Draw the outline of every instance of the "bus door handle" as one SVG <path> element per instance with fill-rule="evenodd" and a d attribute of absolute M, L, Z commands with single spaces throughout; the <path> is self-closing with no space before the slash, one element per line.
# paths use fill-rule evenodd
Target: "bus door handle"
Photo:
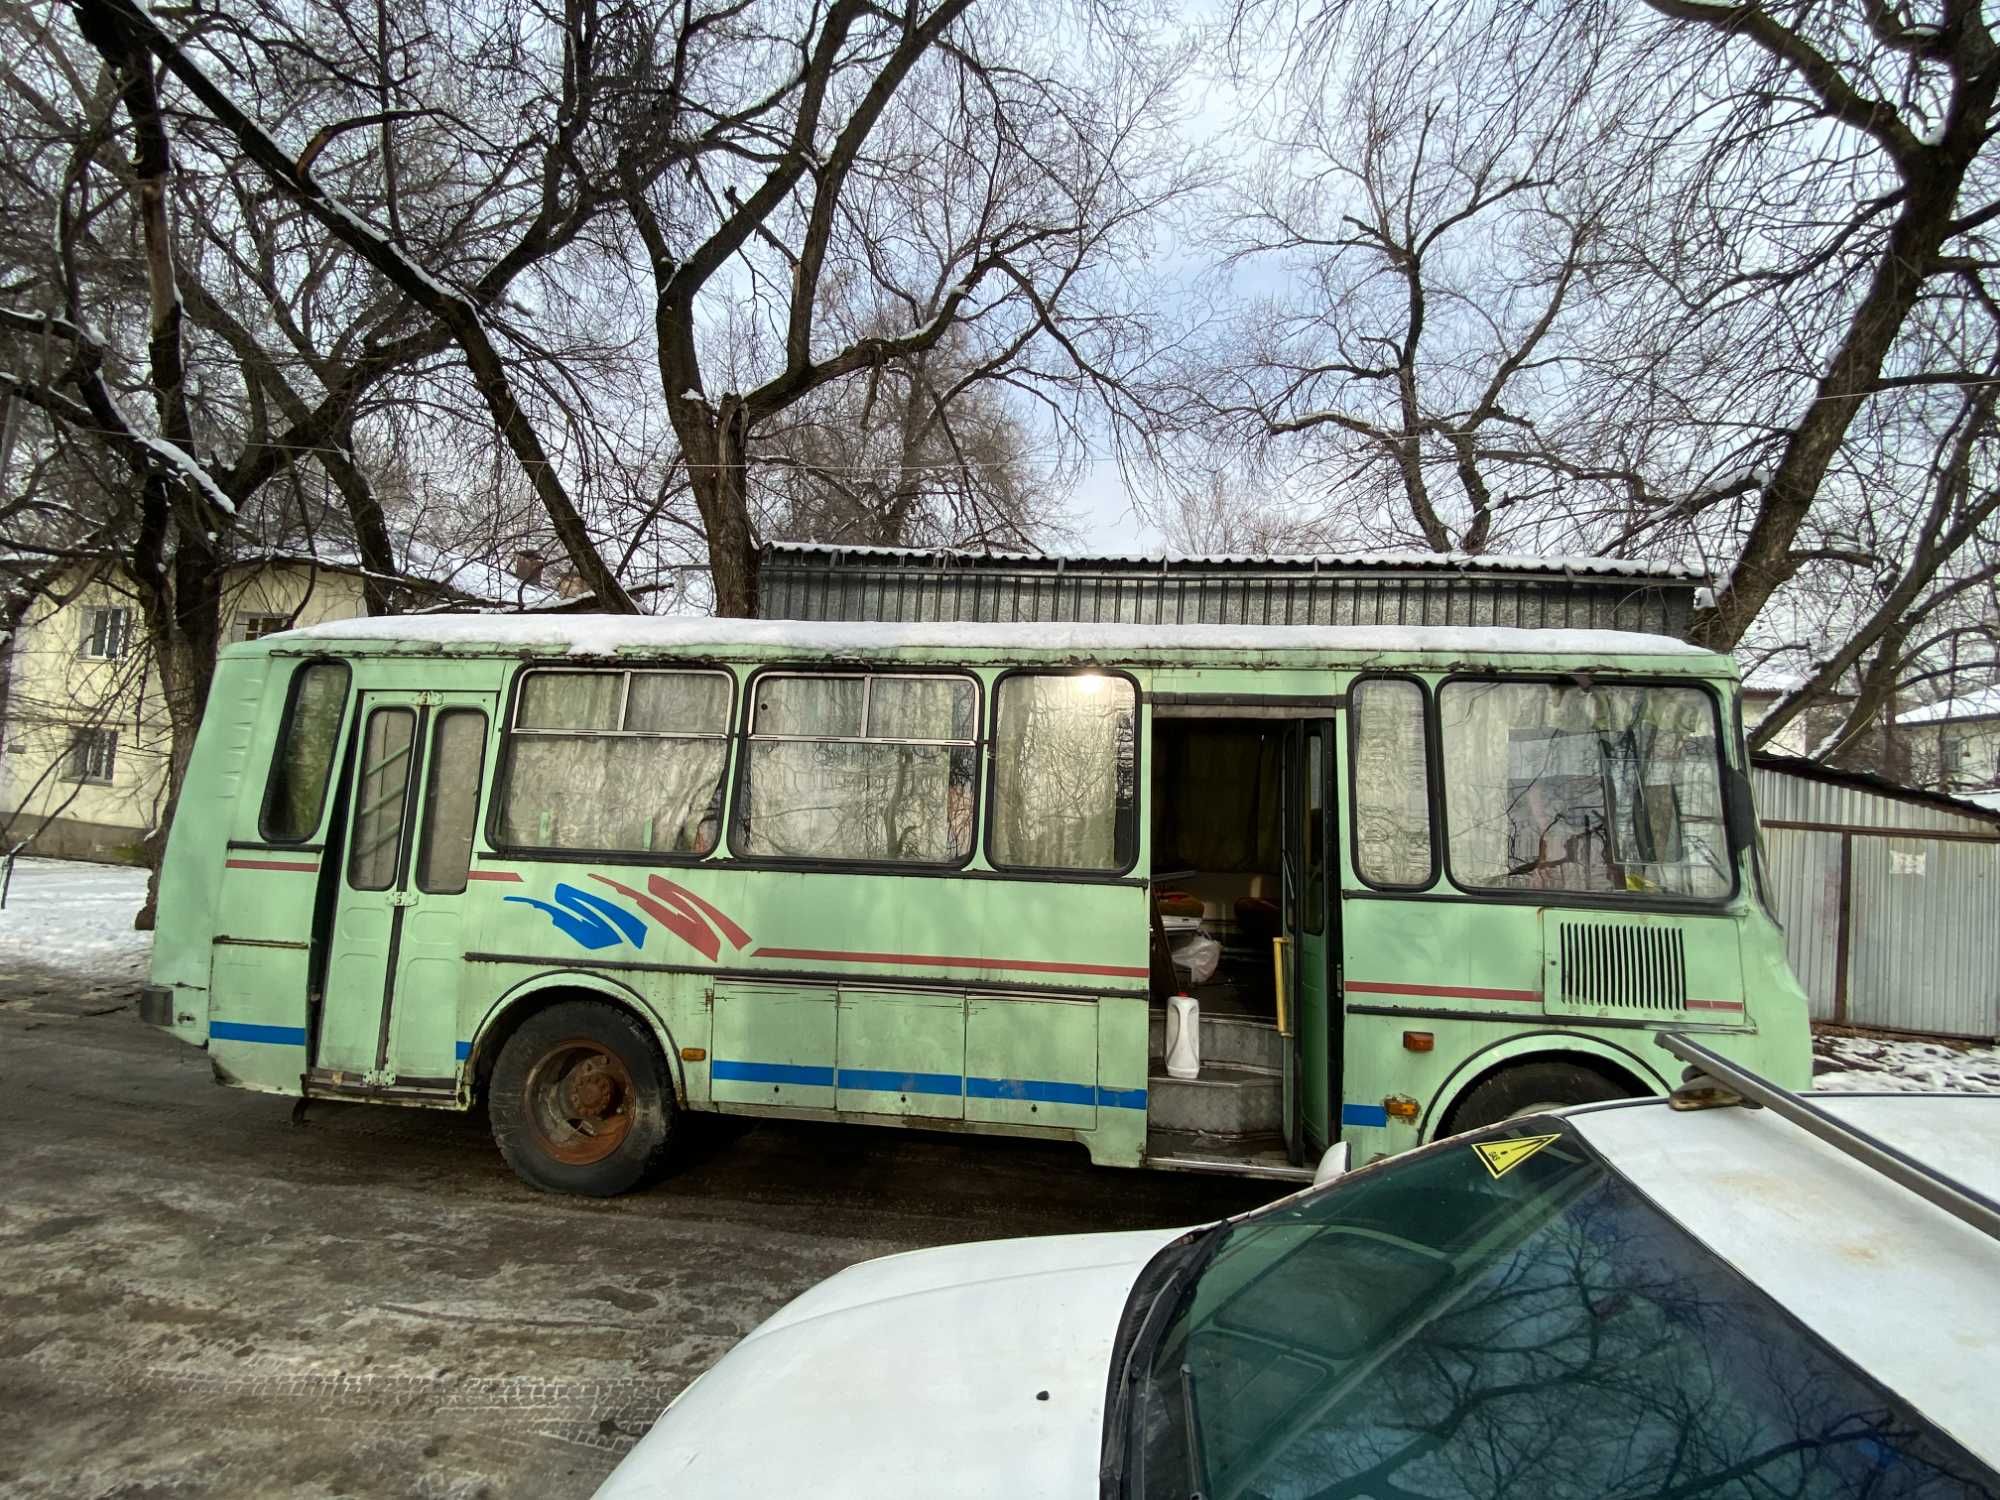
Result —
<path fill-rule="evenodd" d="M 1281 935 L 1272 938 L 1277 1029 L 1281 1037 L 1290 1037 L 1292 1033 L 1287 984 L 1289 939 Z"/>

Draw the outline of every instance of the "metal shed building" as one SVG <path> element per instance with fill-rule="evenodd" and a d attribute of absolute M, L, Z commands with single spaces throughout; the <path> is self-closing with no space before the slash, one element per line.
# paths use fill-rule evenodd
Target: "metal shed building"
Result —
<path fill-rule="evenodd" d="M 2000 1036 L 2000 814 L 1957 799 L 1785 757 L 1756 757 L 1753 768 L 1755 795 L 1765 834 L 1775 907 L 1786 932 L 1791 964 L 1810 996 L 1813 1019 L 1917 1033 L 1982 1038 Z"/>
<path fill-rule="evenodd" d="M 1617 629 L 1684 636 L 1704 577 L 1666 564 L 1610 559 L 1517 557 L 1414 553 L 1175 556 L 1118 555 L 1042 556 L 1018 553 L 770 543 L 761 556 L 760 614 L 781 619 L 903 622 L 950 621 L 1492 626 Z"/>

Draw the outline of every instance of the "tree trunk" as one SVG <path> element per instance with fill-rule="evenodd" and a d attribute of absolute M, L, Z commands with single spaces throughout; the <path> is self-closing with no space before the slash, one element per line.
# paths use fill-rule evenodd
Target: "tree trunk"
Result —
<path fill-rule="evenodd" d="M 690 484 L 707 537 L 715 614 L 726 617 L 755 618 L 759 603 L 759 553 L 748 506 L 744 408 L 736 398 L 725 395 L 714 409 L 699 397 L 690 393 L 668 399 L 669 413 L 689 466 Z"/>
<path fill-rule="evenodd" d="M 1978 147 L 1957 142 L 1971 122 L 1981 122 L 1971 134 L 1981 140 L 2000 85 L 2000 70 L 1991 70 L 1968 83 L 1954 105 L 1955 124 L 1946 145 L 1928 150 L 1908 173 L 1907 193 L 1864 295 L 1849 318 L 1841 345 L 1789 437 L 1729 581 L 1711 608 L 1696 612 L 1690 636 L 1699 644 L 1724 652 L 1738 645 L 1771 597 L 1798 569 L 1791 547 L 1861 406 L 1879 381 L 1885 361 L 1922 292 L 1950 230 L 1964 178 Z"/>

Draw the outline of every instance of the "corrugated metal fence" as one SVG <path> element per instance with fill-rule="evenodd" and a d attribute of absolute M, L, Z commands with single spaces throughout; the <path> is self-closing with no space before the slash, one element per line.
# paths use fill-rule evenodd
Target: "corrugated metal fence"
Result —
<path fill-rule="evenodd" d="M 1866 784 L 1757 765 L 1754 781 L 1778 913 L 1786 931 L 1790 960 L 1810 998 L 1813 1018 L 1918 1033 L 1986 1038 L 2000 1035 L 2000 824 L 1973 811 L 1876 790 Z"/>
<path fill-rule="evenodd" d="M 1681 576 L 1624 576 L 1617 573 L 1482 567 L 1476 559 L 1457 564 L 1422 560 L 1350 566 L 1302 560 L 1176 559 L 1150 562 L 1081 558 L 1019 560 L 778 546 L 767 547 L 761 577 L 760 614 L 770 618 L 813 620 L 1133 623 L 1137 624 L 1400 625 L 1609 629 L 1685 636 L 1699 579 Z"/>

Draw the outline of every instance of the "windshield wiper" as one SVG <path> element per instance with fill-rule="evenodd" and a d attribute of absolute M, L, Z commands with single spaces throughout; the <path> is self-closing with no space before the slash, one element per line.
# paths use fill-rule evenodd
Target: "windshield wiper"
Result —
<path fill-rule="evenodd" d="M 1203 1485 L 1206 1477 L 1199 1431 L 1198 1405 L 1195 1390 L 1193 1372 L 1190 1363 L 1182 1362 L 1179 1371 L 1179 1378 L 1184 1426 L 1187 1469 L 1190 1489 L 1188 1500 L 1203 1500 Z"/>
<path fill-rule="evenodd" d="M 1235 1226 L 1227 1219 L 1198 1230 L 1166 1250 L 1141 1276 L 1126 1313 L 1114 1350 L 1100 1478 L 1101 1492 L 1106 1495 L 1125 1495 L 1127 1461 L 1136 1456 L 1143 1470 L 1143 1454 L 1134 1452 L 1139 1403 L 1135 1399 L 1137 1388 L 1153 1374 L 1153 1356 L 1183 1306 L 1192 1298 L 1194 1287 Z M 1154 1270 L 1170 1253 L 1174 1259 L 1162 1272 Z M 1142 1289 L 1145 1296 L 1143 1309 L 1139 1304 Z"/>

